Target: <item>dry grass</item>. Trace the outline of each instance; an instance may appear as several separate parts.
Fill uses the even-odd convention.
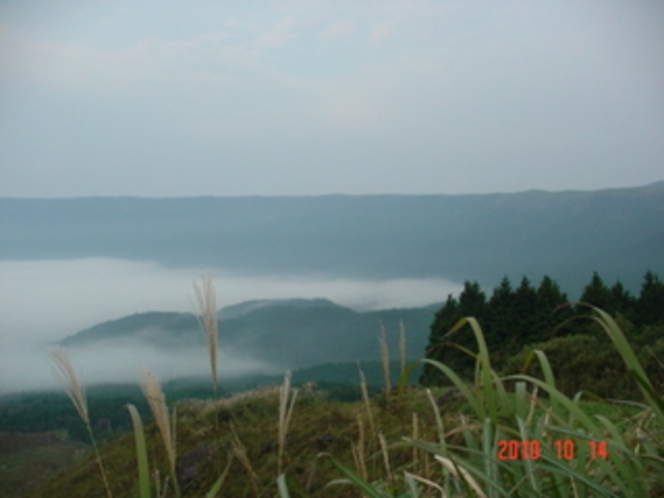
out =
[[[86,396],[84,387],[79,381],[67,352],[63,347],[53,347],[48,351],[52,361],[51,365],[53,370],[54,375],[63,388],[73,404],[84,424],[89,435],[95,454],[97,463],[103,482],[107,496],[111,498],[112,494],[110,488],[105,470],[91,426]]]
[[[357,417],[358,425],[358,440],[357,444],[351,442],[351,453],[357,470],[362,479],[367,480],[368,475],[366,466],[365,433],[364,426],[361,415],[358,413]]]
[[[357,363],[360,380],[360,387],[362,395],[364,407],[367,414],[370,426],[371,433],[374,434],[376,429],[375,426],[372,412],[371,405],[366,378],[365,374],[361,368],[359,361]]]
[[[165,450],[169,466],[169,469],[177,495],[180,495],[178,483],[175,473],[176,463],[176,449],[175,416],[173,419],[173,426],[170,422],[170,418],[165,398],[158,379],[150,372],[146,370],[141,370],[141,388],[147,401],[154,418],[156,424]]]
[[[187,400],[186,402],[180,401],[181,404],[185,404],[187,407],[200,410],[203,415],[207,416],[218,412],[223,409],[229,409],[237,405],[242,404],[251,400],[262,399],[277,399],[281,391],[280,386],[272,385],[267,385],[255,388],[251,390],[235,394],[228,398],[216,399],[212,400],[194,399]]]
[[[231,424],[231,430],[233,439],[232,441],[234,456],[236,456],[249,475],[256,496],[260,495],[259,485],[260,483],[258,476],[254,469],[248,456],[246,446],[241,441],[232,423]]]
[[[284,453],[287,433],[298,391],[290,389],[291,381],[291,372],[287,371],[284,377],[284,382],[280,389],[279,406],[278,442],[278,474],[281,475],[284,462]]]
[[[216,294],[212,278],[208,275],[201,277],[201,284],[194,282],[194,287],[198,312],[198,320],[206,341],[210,363],[213,392],[215,398],[217,393],[217,361],[218,339],[217,321]]]
[[[56,378],[63,388],[75,407],[80,417],[86,426],[90,426],[90,422],[84,386],[79,381],[75,372],[67,351],[61,347],[52,347],[49,351],[53,373]]]

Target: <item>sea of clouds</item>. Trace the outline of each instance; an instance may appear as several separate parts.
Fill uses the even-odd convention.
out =
[[[278,275],[254,276],[240,275],[230,270],[211,268],[171,269],[153,262],[98,258],[70,260],[0,261],[0,392],[57,387],[50,369],[47,351],[50,344],[99,323],[139,312],[154,311],[194,312],[194,284],[204,273],[212,276],[216,288],[218,308],[253,299],[310,298],[324,297],[342,305],[362,310],[420,306],[443,301],[449,293],[458,293],[462,285],[443,279],[413,279],[367,280],[306,275]],[[131,382],[137,379],[140,368],[148,368],[164,379],[187,375],[204,375],[208,373],[206,353],[199,348],[181,350],[171,356],[137,344],[131,347],[98,346],[94,349],[71,349],[72,360],[86,382]],[[265,364],[221,348],[220,355],[220,374],[227,377],[252,373],[273,373],[281,366]],[[223,345],[223,330],[220,339]]]

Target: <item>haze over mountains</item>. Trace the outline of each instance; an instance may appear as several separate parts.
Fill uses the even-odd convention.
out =
[[[310,367],[321,363],[379,359],[377,340],[380,322],[384,325],[389,344],[393,352],[398,351],[398,330],[402,322],[407,333],[410,358],[421,358],[427,344],[430,325],[439,306],[435,304],[421,308],[399,309],[359,312],[324,299],[285,299],[252,301],[220,309],[218,327],[220,332],[221,350],[282,369],[292,369]],[[118,346],[149,347],[171,354],[187,349],[205,350],[205,343],[195,315],[183,313],[151,312],[132,315],[93,326],[61,341],[61,345],[71,348]]]
[[[336,278],[443,278],[459,282],[477,278],[482,285],[493,285],[505,274],[516,280],[525,274],[535,280],[548,273],[572,293],[586,283],[593,270],[609,278],[619,278],[629,287],[637,286],[645,270],[664,268],[664,181],[644,187],[585,192],[579,191],[558,192],[530,191],[516,194],[404,196],[398,195],[295,197],[216,197],[149,199],[142,198],[0,199],[0,260],[65,259],[99,257],[154,261],[170,267],[227,268],[242,274],[313,274]]]
[[[72,358],[87,374],[87,380],[115,376],[136,380],[136,368],[106,361],[110,358],[123,358],[165,374],[201,374],[207,366],[198,328],[192,316],[191,283],[203,271],[212,271],[222,308],[220,363],[223,376],[375,357],[378,321],[382,319],[393,341],[401,318],[408,329],[410,356],[421,355],[435,308],[405,310],[442,302],[466,280],[476,280],[489,291],[507,274],[515,283],[525,274],[535,283],[545,274],[557,281],[573,300],[596,270],[610,283],[619,278],[627,288],[637,292],[646,269],[664,275],[664,182],[643,187],[586,192],[526,192],[515,194],[402,196],[398,195],[295,197],[179,198],[157,199],[134,198],[0,199],[0,375],[7,389],[53,385],[44,346],[82,331],[109,330],[116,339],[73,348]],[[171,354],[186,331],[195,345]],[[390,315],[379,309],[400,308]],[[300,297],[308,300],[271,301]],[[123,330],[127,333],[126,341],[119,340]]]

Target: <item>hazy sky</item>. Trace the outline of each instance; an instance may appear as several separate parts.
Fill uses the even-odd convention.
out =
[[[360,193],[452,193],[636,186],[664,178],[664,2],[611,0],[417,1],[281,1],[277,2],[21,0],[0,2],[0,196],[140,195],[145,196]]]

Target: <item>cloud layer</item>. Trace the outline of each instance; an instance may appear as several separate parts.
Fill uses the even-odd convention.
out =
[[[168,269],[151,262],[136,262],[98,258],[81,260],[0,261],[0,361],[0,392],[24,389],[55,387],[48,364],[47,345],[101,322],[144,311],[194,311],[193,282],[202,272],[196,269]],[[286,276],[248,277],[220,269],[212,269],[219,308],[252,299],[325,297],[343,305],[365,309],[417,306],[443,301],[449,293],[458,293],[461,285],[440,279],[408,279],[383,281],[333,280]],[[134,382],[141,367],[149,368],[165,380],[181,375],[206,375],[208,371],[205,348],[184,349],[174,355],[156,351],[141,344],[102,347],[102,349],[72,349],[72,359],[85,376],[86,382],[115,381]],[[221,347],[221,376],[271,372],[279,369],[280,365],[266,365],[251,358],[241,358]],[[220,334],[223,347],[223,330]]]

